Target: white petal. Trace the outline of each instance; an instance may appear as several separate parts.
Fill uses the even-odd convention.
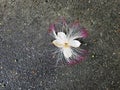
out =
[[[72,49],[70,48],[63,48],[63,53],[65,57],[66,58],[70,58],[72,55]]]
[[[78,47],[82,44],[77,40],[70,40],[69,45],[70,43],[70,46],[74,47]]]
[[[58,35],[58,38],[64,41],[66,40],[66,36],[64,32],[58,32],[57,37]]]
[[[52,42],[55,46],[59,47],[63,47],[63,42],[62,42],[59,40],[55,40]]]

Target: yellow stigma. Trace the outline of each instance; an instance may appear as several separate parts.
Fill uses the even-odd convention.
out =
[[[64,43],[64,48],[66,48],[70,47],[68,43]]]

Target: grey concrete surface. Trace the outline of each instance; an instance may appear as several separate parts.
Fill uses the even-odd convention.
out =
[[[120,90],[120,0],[0,0],[0,90]],[[51,23],[57,18],[61,16],[65,16],[67,20],[74,20],[78,19],[82,25],[88,29],[90,36],[85,40],[84,40],[86,48],[89,50],[89,55],[87,59],[83,62],[77,65],[73,66],[68,66],[54,67],[55,61],[51,57],[51,49],[53,48],[50,43],[52,39],[47,32],[50,23]]]

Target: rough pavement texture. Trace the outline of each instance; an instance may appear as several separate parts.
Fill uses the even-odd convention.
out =
[[[0,90],[120,90],[120,0],[0,0]],[[71,66],[54,67],[55,62],[52,60],[50,50],[52,48],[50,43],[52,39],[50,37],[47,33],[48,28],[50,23],[60,16],[63,16],[70,20],[76,20],[76,19],[80,20],[81,24],[87,28],[90,34],[88,38],[84,41],[86,46],[89,50],[89,55],[86,61],[74,66],[69,67]]]

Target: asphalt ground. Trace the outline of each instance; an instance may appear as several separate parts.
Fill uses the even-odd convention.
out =
[[[120,0],[0,0],[0,90],[120,90]],[[54,20],[61,16],[65,17],[69,21],[79,20],[81,25],[87,28],[89,33],[88,38],[83,41],[83,47],[88,50],[89,50],[89,54],[86,60],[77,65],[71,66],[66,66],[62,65],[55,68],[55,58],[53,61],[52,57],[51,52],[54,48],[51,44],[52,39],[47,32],[50,23],[54,22]]]

